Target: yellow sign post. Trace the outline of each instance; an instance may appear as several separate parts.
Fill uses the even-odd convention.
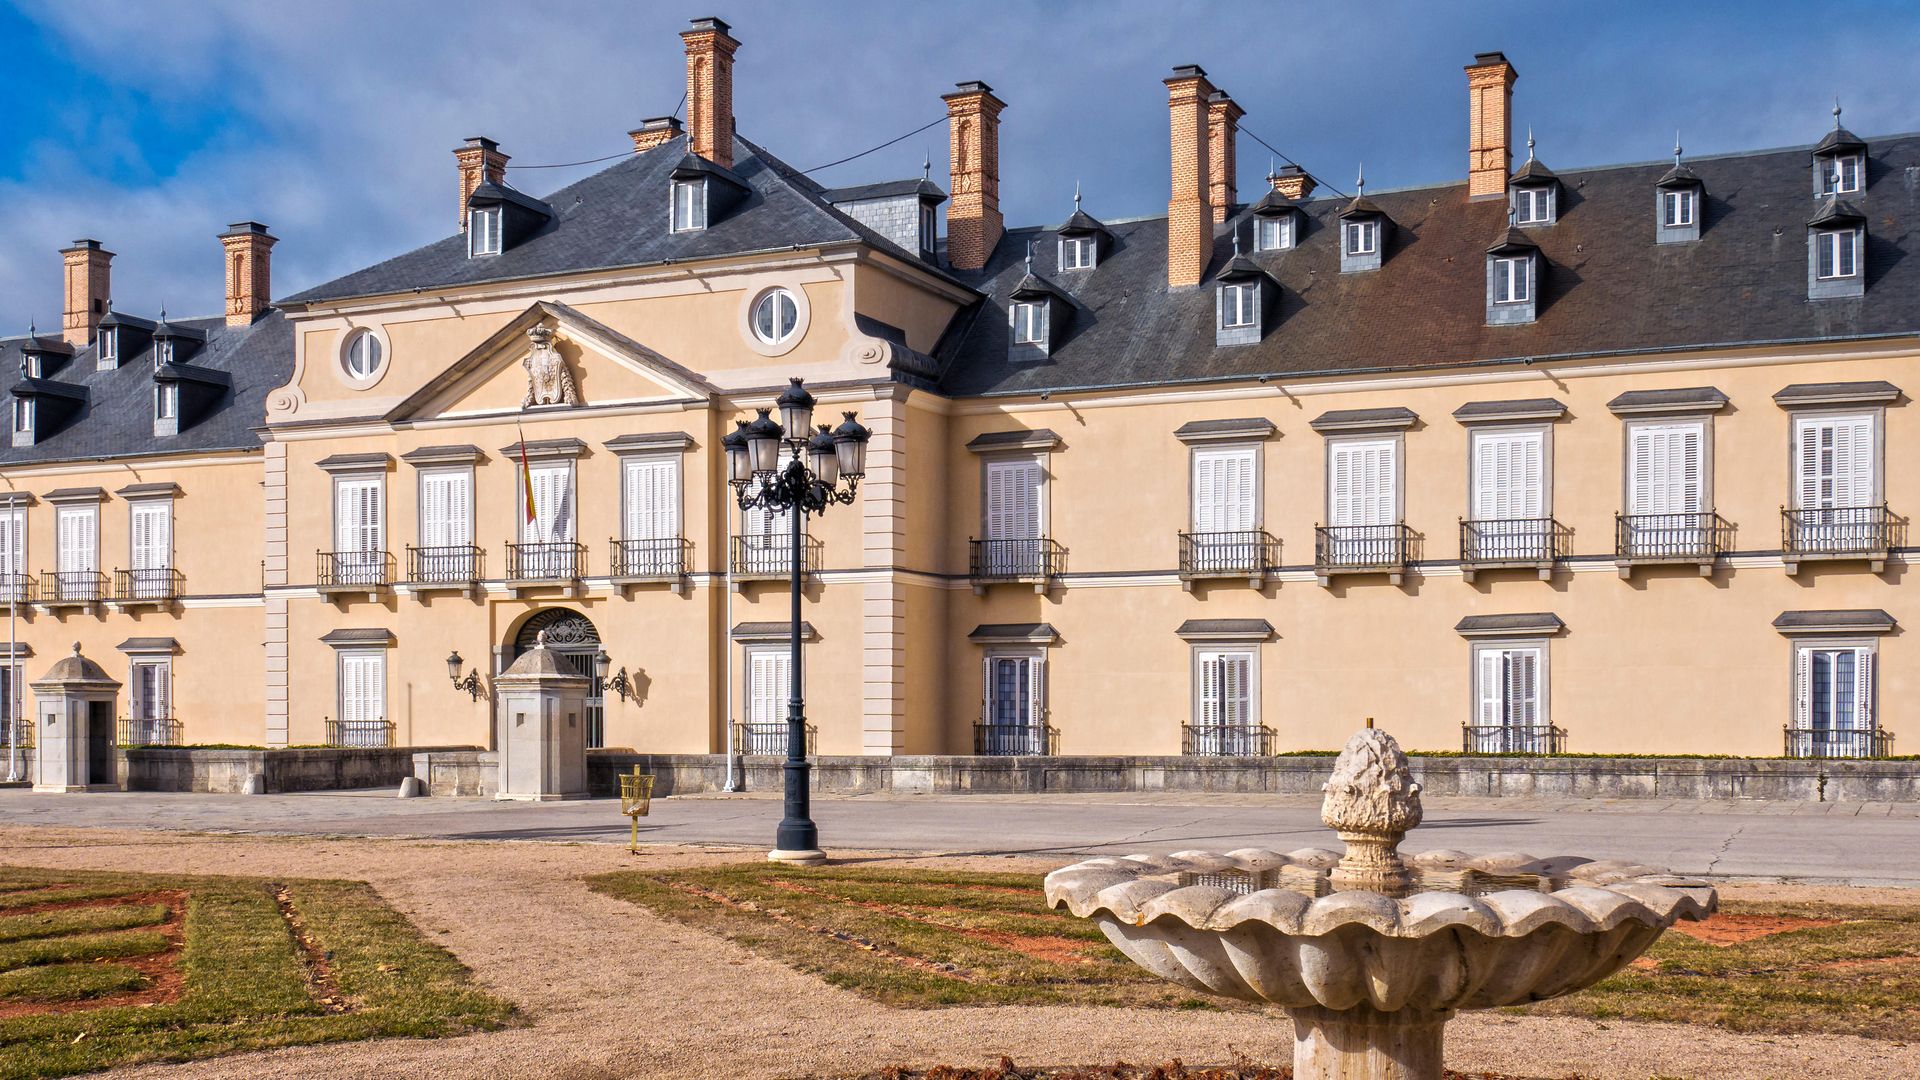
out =
[[[649,814],[654,778],[651,774],[641,774],[640,766],[636,764],[631,775],[620,775],[621,812],[630,818],[632,826],[630,842],[630,852],[637,854],[637,840],[638,818]]]

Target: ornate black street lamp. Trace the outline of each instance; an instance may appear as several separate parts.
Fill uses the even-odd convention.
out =
[[[801,608],[805,519],[835,504],[851,504],[865,470],[866,449],[870,434],[849,411],[840,427],[812,426],[814,399],[797,377],[776,402],[782,419],[773,421],[770,409],[760,409],[754,422],[737,422],[736,430],[723,438],[729,479],[742,509],[761,508],[791,515],[791,561],[790,680],[787,758],[784,768],[785,814],[776,831],[776,846],[768,858],[778,861],[813,862],[823,861],[816,824],[811,820],[802,677]]]

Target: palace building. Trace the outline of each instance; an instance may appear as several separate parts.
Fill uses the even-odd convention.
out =
[[[62,327],[0,341],[0,363],[19,366],[0,466],[0,587],[17,619],[6,700],[78,644],[123,686],[115,710],[121,744],[482,746],[492,739],[490,681],[541,633],[586,673],[603,652],[609,674],[588,710],[588,744],[674,754],[781,751],[788,675],[788,527],[778,515],[740,511],[727,484],[721,439],[799,376],[831,420],[851,411],[873,432],[858,499],[810,521],[803,551],[807,707],[819,754],[1259,755],[1332,747],[1371,715],[1414,750],[1875,757],[1920,741],[1920,669],[1906,636],[1907,514],[1920,507],[1920,418],[1904,389],[1920,387],[1920,135],[1860,138],[1837,125],[1797,148],[1552,170],[1511,123],[1515,68],[1497,52],[1466,66],[1466,179],[1415,189],[1342,191],[1291,165],[1254,192],[1236,187],[1239,102],[1190,65],[1168,76],[1170,186],[1164,215],[1063,197],[1057,222],[1007,227],[1000,213],[999,127],[1019,110],[978,81],[949,92],[951,193],[922,178],[830,190],[787,165],[732,113],[736,40],[726,22],[702,18],[686,31],[687,117],[645,120],[628,158],[540,198],[516,187],[507,151],[484,137],[457,146],[444,239],[288,297],[271,294],[272,233],[248,221],[219,234],[227,311],[208,319],[114,306],[110,251],[92,239],[65,248]]]

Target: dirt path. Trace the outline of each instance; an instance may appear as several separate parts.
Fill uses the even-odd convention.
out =
[[[588,892],[577,877],[611,869],[737,861],[742,854],[679,849],[630,856],[619,846],[542,843],[270,839],[39,828],[0,830],[0,861],[50,867],[363,879],[474,970],[487,988],[517,1003],[531,1023],[511,1030],[444,1040],[391,1040],[246,1054],[186,1065],[119,1070],[119,1077],[468,1077],[648,1078],[832,1076],[893,1063],[990,1063],[1004,1053],[1025,1064],[1157,1060],[1221,1062],[1238,1053],[1278,1062],[1291,1057],[1287,1024],[1214,1014],[1090,1008],[964,1008],[923,1012],[888,1009],[630,905]],[[1633,1078],[1654,1076],[1840,1078],[1920,1075],[1920,1048],[1848,1037],[1743,1037],[1695,1027],[1468,1015],[1450,1025],[1449,1063],[1453,1068],[1545,1077]],[[1048,864],[1008,859],[917,860],[888,857],[890,863],[1000,870],[1045,870]]]

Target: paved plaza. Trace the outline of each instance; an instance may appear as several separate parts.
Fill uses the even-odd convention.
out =
[[[1451,848],[1632,859],[1720,879],[1920,887],[1920,804],[1626,801],[1436,798],[1427,800],[1427,822],[1407,840],[1408,850]],[[877,796],[816,798],[814,810],[826,849],[1043,857],[1259,846],[1281,850],[1338,844],[1320,822],[1317,796],[1133,795],[1107,796]],[[629,827],[612,799],[547,804],[501,803],[479,799],[397,799],[390,790],[251,796],[117,792],[50,796],[14,788],[0,790],[0,825],[162,829],[227,833],[609,843],[626,843]],[[657,798],[641,829],[642,843],[764,848],[770,844],[782,807],[774,793]]]

